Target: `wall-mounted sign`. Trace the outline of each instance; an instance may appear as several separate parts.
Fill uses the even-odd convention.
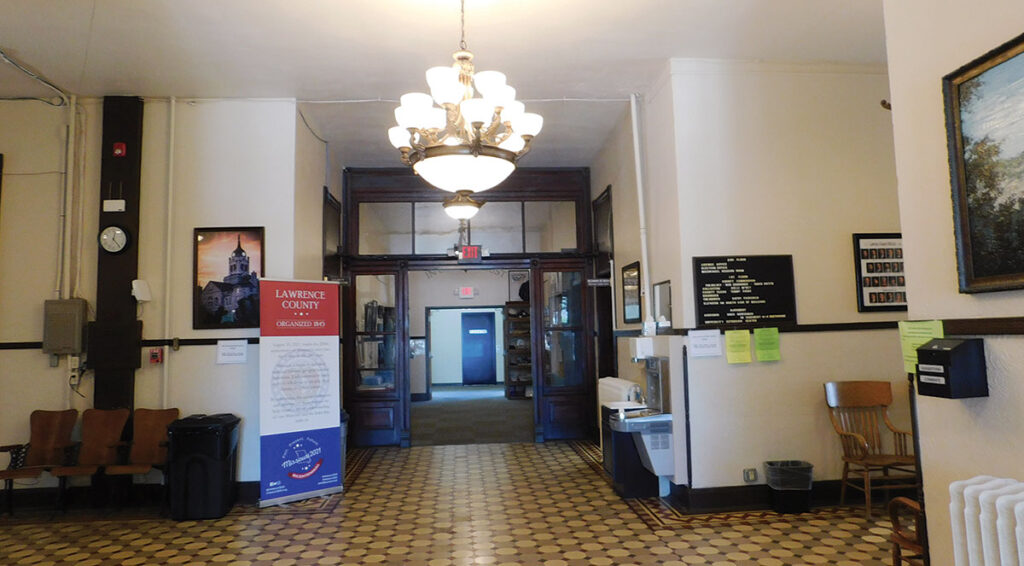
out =
[[[460,247],[458,263],[482,263],[482,247],[479,245],[464,245]]]
[[[693,264],[698,327],[743,326],[756,326],[760,325],[783,326],[796,323],[795,294],[792,259],[792,255],[764,255],[760,256],[729,256],[693,257]]]

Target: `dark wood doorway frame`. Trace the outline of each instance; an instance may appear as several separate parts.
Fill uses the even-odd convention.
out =
[[[495,253],[477,265],[461,265],[445,255],[360,255],[360,205],[372,203],[409,203],[411,211],[414,203],[433,202],[440,204],[448,194],[428,186],[408,169],[347,169],[344,175],[344,240],[340,256],[343,281],[349,281],[343,304],[343,402],[350,416],[349,431],[350,442],[355,446],[397,444],[408,447],[410,436],[409,408],[411,401],[408,362],[409,341],[408,272],[413,270],[480,269],[531,269],[531,315],[535,383],[542,383],[544,340],[542,297],[543,271],[576,270],[585,278],[593,275],[589,171],[581,168],[550,168],[546,169],[520,169],[501,185],[482,194],[486,202],[569,201],[575,203],[576,248],[544,253]],[[382,392],[360,388],[356,352],[355,314],[357,310],[355,285],[358,274],[394,274],[397,282],[395,305],[398,315],[396,334],[395,386],[392,391]],[[584,317],[577,331],[585,337],[578,348],[579,372],[587,378],[577,386],[550,390],[547,396],[542,386],[535,389],[534,402],[536,440],[583,437],[596,430],[596,420],[593,416],[597,380],[593,376],[593,316],[588,293],[583,292],[581,298]]]

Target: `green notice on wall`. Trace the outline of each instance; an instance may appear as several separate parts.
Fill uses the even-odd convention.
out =
[[[757,359],[762,362],[771,361],[779,361],[781,357],[779,330],[776,326],[768,328],[758,328],[754,329],[754,348]]]
[[[928,321],[900,321],[898,325],[904,361],[904,365],[906,373],[915,373],[917,361],[917,348],[934,338],[944,338],[944,332],[943,325],[941,320],[932,320]]]

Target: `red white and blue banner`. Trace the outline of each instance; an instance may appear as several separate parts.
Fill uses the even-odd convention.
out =
[[[260,507],[268,506],[342,491],[343,478],[340,418],[339,289],[337,283],[290,281],[261,279],[260,284],[260,443],[261,454]]]

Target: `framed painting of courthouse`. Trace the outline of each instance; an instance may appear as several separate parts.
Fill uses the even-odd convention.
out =
[[[194,229],[193,329],[250,328],[259,327],[259,280],[264,274],[264,227],[233,227],[229,228],[198,228]]]
[[[1020,36],[972,61],[943,78],[947,133],[960,292],[972,293],[1024,288],[1024,145],[1024,91],[1020,87],[1024,74],[1024,36]]]
[[[907,303],[902,241],[901,233],[860,233],[853,235],[854,257],[858,306],[858,312],[895,311],[907,311]]]

